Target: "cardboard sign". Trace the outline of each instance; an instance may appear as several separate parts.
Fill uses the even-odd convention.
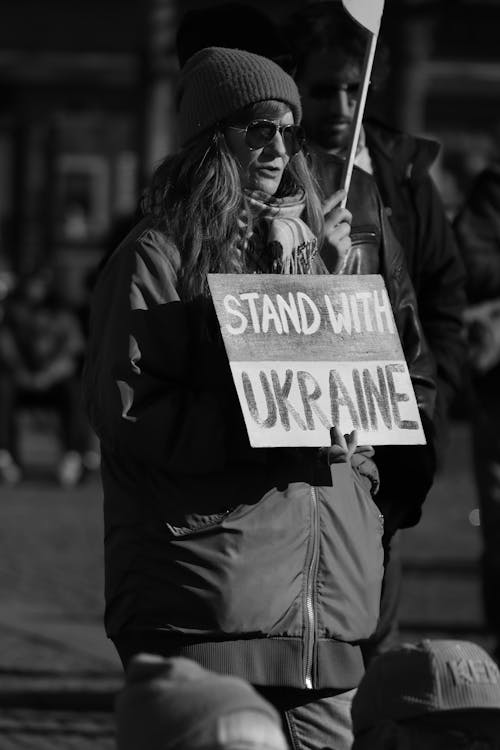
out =
[[[424,444],[425,440],[413,388],[395,324],[392,309],[383,279],[380,275],[352,276],[321,276],[261,274],[209,274],[208,280],[250,441],[253,447],[301,446],[320,447],[330,445],[330,429],[335,423],[343,433],[358,429],[358,444]]]

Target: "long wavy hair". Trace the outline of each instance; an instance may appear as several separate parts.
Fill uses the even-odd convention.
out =
[[[201,294],[208,294],[207,273],[240,273],[244,270],[241,254],[238,250],[245,201],[236,160],[228,148],[221,125],[213,131],[201,135],[176,154],[166,157],[154,174],[150,186],[143,199],[143,210],[155,216],[157,228],[173,240],[181,253],[181,267],[179,283],[180,299],[189,300]],[[303,153],[299,152],[288,161],[276,197],[304,194],[305,202],[304,219],[318,239],[320,245],[323,235],[323,216],[318,188]],[[264,110],[267,117],[279,118],[289,109],[280,101],[267,101],[248,108],[231,122],[240,122],[263,116]]]

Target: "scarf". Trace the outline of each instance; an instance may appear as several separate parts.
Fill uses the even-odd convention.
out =
[[[304,191],[293,196],[277,198],[258,191],[244,191],[245,210],[239,222],[241,239],[240,246],[245,273],[309,274],[313,271],[314,261],[317,255],[317,238],[301,218],[305,208]]]

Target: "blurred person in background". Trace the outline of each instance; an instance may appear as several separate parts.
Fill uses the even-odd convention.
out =
[[[442,455],[446,440],[446,421],[450,406],[461,384],[464,349],[462,335],[462,313],[465,301],[463,268],[441,200],[428,172],[440,148],[436,143],[398,131],[370,118],[364,118],[347,205],[352,214],[351,243],[343,257],[330,256],[331,269],[339,268],[342,273],[375,273],[381,235],[388,235],[387,224],[403,249],[410,277],[415,290],[422,327],[437,364],[438,392],[432,443],[436,446],[437,456]],[[367,32],[348,15],[339,1],[310,3],[289,18],[284,28],[295,62],[295,76],[304,108],[304,124],[313,171],[325,196],[331,196],[338,189],[351,131],[367,43]],[[385,532],[386,563],[380,624],[370,647],[366,649],[366,658],[395,644],[398,637],[397,613],[400,595],[401,565],[395,525],[388,525]],[[406,447],[376,449],[377,461],[382,481],[379,502],[389,506],[411,504],[410,496],[400,493],[406,475],[415,471],[415,453]],[[388,70],[387,50],[379,41],[371,81],[375,88],[382,84]],[[373,190],[380,194],[380,211],[373,210]],[[430,471],[424,462],[418,474],[423,476]]]
[[[150,654],[139,654],[131,660],[126,672],[126,681],[115,702],[117,750],[240,750],[288,750],[288,745],[282,731],[280,714],[253,689],[249,683],[239,678],[219,674],[204,669],[193,661],[181,657],[167,658]]]
[[[427,639],[416,644],[403,644],[376,657],[368,667],[353,700],[352,709],[354,740],[352,750],[498,750],[500,746],[500,672],[494,661],[481,647],[468,641]]]
[[[89,428],[84,414],[81,396],[80,373],[84,349],[84,340],[77,317],[62,301],[56,287],[51,269],[42,268],[19,278],[18,282],[5,301],[4,316],[0,330],[0,480],[14,485],[22,478],[22,470],[17,431],[17,416],[20,408],[49,407],[58,414],[62,455],[56,469],[57,480],[64,486],[73,486],[81,480],[84,472],[83,457],[87,447]]]
[[[209,669],[246,678],[280,711],[292,748],[350,748],[350,699],[364,669],[359,643],[373,633],[378,617],[382,568],[382,516],[373,499],[378,487],[377,470],[371,456],[335,430],[331,450],[275,448],[253,449],[250,445],[207,283],[207,273],[327,274],[320,252],[324,214],[303,153],[300,98],[294,80],[270,59],[239,50],[211,46],[191,55],[182,69],[178,94],[180,150],[159,166],[144,204],[146,216],[122,242],[101,270],[92,299],[91,329],[84,374],[86,400],[91,420],[101,441],[106,543],[106,629],[125,665],[139,652],[187,656]],[[435,389],[410,290],[402,277],[388,290],[400,328],[412,332],[411,373],[422,414],[432,410]]]
[[[487,624],[496,639],[495,648],[496,660],[500,659],[500,503],[500,246],[500,158],[478,175],[463,206],[455,219],[455,232],[467,272],[467,290],[469,305],[465,315],[468,336],[471,404],[470,409],[473,444],[473,462],[480,507],[480,525],[483,542],[481,566],[483,599]]]

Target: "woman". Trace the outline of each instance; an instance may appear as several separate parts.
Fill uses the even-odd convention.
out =
[[[100,276],[95,293],[85,377],[86,398],[93,425],[101,440],[106,532],[106,627],[125,664],[137,651],[186,656],[215,671],[237,675],[256,685],[283,713],[292,747],[351,747],[349,709],[351,693],[364,671],[359,643],[372,634],[377,621],[382,570],[382,517],[369,492],[377,483],[375,465],[337,432],[331,453],[310,449],[251,449],[207,288],[207,272],[324,273],[325,267],[318,252],[322,231],[322,210],[302,152],[301,105],[294,81],[273,62],[248,52],[210,47],[195,54],[184,67],[179,92],[179,115],[183,149],[165,161],[156,174],[146,204],[148,214],[111,257]],[[347,213],[339,212],[338,243],[344,242]]]

